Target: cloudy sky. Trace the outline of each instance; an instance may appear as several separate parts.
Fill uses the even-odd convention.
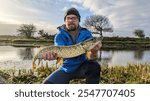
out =
[[[103,15],[108,17],[110,21],[114,28],[114,32],[112,33],[107,33],[107,35],[120,36],[129,36],[127,37],[134,36],[132,32],[136,29],[143,29],[146,35],[146,36],[150,37],[150,33],[149,35],[150,29],[150,12],[149,14],[150,8],[150,0],[0,0],[0,35],[9,34],[15,34],[16,32],[16,27],[17,29],[20,24],[32,24],[36,25],[39,29],[43,29],[47,31],[52,33],[56,32],[56,27],[63,24],[64,22],[63,20],[64,12],[67,8],[72,7],[76,7],[79,11],[81,15],[82,20],[80,24],[82,25],[82,23],[86,17],[94,14],[98,14]]]

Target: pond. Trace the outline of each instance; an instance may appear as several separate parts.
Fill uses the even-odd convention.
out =
[[[5,68],[27,68],[27,69],[31,68],[32,64],[32,59],[35,54],[39,51],[39,48],[24,47],[20,47],[4,46],[0,46],[0,69]],[[103,50],[97,55],[99,56],[98,61],[102,63],[104,65],[108,64],[108,66],[120,65],[125,66],[129,63],[133,64],[142,63],[146,63],[150,64],[150,50]],[[56,60],[53,60],[48,62],[49,66],[54,65],[56,62]],[[43,62],[44,66],[46,62]]]

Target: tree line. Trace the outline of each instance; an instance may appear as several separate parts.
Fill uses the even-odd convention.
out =
[[[100,34],[98,35],[103,36],[103,32],[111,32],[109,33],[113,32],[114,28],[113,30],[113,24],[112,26],[109,20],[106,16],[98,15],[93,15],[86,17],[86,18],[83,23],[83,26],[88,29],[94,34]],[[29,38],[33,37],[35,33],[35,32],[42,37],[47,38],[47,39],[51,37],[51,35],[47,32],[43,31],[45,30],[43,29],[37,31],[37,29],[35,25],[31,24],[22,24],[17,30],[19,36],[23,36]],[[144,30],[140,29],[135,29],[133,32],[134,35],[140,38],[144,38],[145,37]]]

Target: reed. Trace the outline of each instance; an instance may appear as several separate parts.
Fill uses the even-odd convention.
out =
[[[126,66],[117,66],[117,65],[112,67],[108,67],[108,65],[106,66],[102,66],[102,69],[100,75],[101,81],[100,79],[100,84],[150,84],[150,65],[146,63],[142,64],[129,64]],[[54,65],[50,67],[48,67],[48,63],[46,63],[46,66],[42,65],[34,71],[33,71],[30,69],[18,69],[18,70],[14,68],[12,69],[8,69],[0,70],[0,83],[15,84],[38,84],[42,83],[43,80],[50,74],[57,69],[57,66]],[[81,80],[76,79],[71,81],[70,84],[80,84],[85,83],[85,79],[81,79]]]

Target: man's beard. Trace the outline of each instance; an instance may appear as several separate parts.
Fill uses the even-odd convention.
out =
[[[67,27],[70,27],[66,30],[71,31],[75,31],[77,28],[75,24],[71,24]]]

